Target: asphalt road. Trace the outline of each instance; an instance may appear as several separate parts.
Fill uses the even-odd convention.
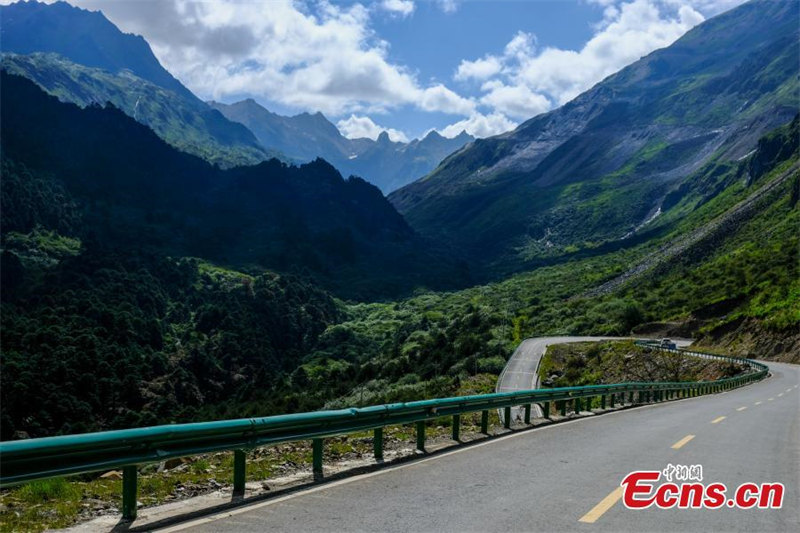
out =
[[[385,531],[394,532],[463,531],[799,531],[800,521],[800,366],[768,363],[774,375],[765,381],[725,393],[614,412],[519,432],[471,446],[458,447],[451,451],[330,484],[311,487],[303,492],[185,524],[192,531]],[[703,465],[704,483],[722,482],[731,488],[745,482],[782,482],[787,488],[782,510],[739,509],[699,510],[628,510],[612,495],[625,475],[634,470],[661,470],[668,464]],[[679,441],[686,441],[680,448],[673,448]],[[603,501],[610,505],[595,509]]]

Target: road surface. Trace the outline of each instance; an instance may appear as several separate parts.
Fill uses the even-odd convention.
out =
[[[258,531],[386,531],[390,532],[467,531],[800,531],[800,387],[800,366],[769,363],[773,376],[761,382],[725,393],[608,413],[509,435],[326,485],[314,486],[298,493],[183,524],[179,527],[195,532]],[[703,465],[704,483],[723,482],[730,488],[745,482],[782,482],[787,488],[782,510],[737,509],[701,510],[656,509],[628,510],[613,496],[621,480],[632,470],[661,470],[668,464]]]

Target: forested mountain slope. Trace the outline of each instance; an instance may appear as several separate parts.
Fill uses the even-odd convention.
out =
[[[3,53],[1,68],[10,73],[26,77],[63,101],[77,104],[83,107],[93,104],[103,105],[109,102],[129,116],[148,127],[174,147],[225,167],[258,163],[271,157],[283,158],[280,152],[264,150],[251,132],[241,125],[230,121],[192,95],[171,91],[137,76],[127,69],[116,73],[77,64],[55,54],[36,53],[25,55]]]
[[[107,246],[130,250],[142,248],[173,256],[197,256],[240,267],[272,268],[284,271],[304,270],[340,295],[366,297],[401,293],[419,286],[463,283],[450,261],[433,256],[376,188],[357,177],[346,180],[322,159],[296,168],[274,160],[256,166],[221,170],[196,157],[174,150],[146,128],[115,108],[92,106],[85,109],[57,101],[27,79],[3,73],[2,81],[3,157],[25,165],[34,172],[52,175],[80,207],[82,238],[91,238]],[[31,208],[23,195],[8,202],[4,217]]]
[[[226,167],[260,162],[278,154],[262,148],[252,133],[240,124],[231,121],[199,99],[161,66],[143,37],[123,33],[101,13],[77,8],[63,2],[48,4],[32,1],[0,6],[0,39],[4,56],[3,67],[13,73],[26,76],[62,100],[82,105],[111,102],[130,116],[151,128],[173,146]]]

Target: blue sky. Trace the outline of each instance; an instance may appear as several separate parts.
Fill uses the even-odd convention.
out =
[[[148,40],[161,63],[200,97],[228,103],[251,96],[270,110],[283,114],[322,111],[348,137],[375,137],[385,128],[393,139],[404,140],[422,136],[433,128],[450,137],[463,130],[480,137],[505,132],[528,118],[562,105],[600,80],[655,49],[667,46],[701,21],[738,4],[743,0],[532,0],[528,1],[390,0],[334,2],[310,0],[228,0],[195,2],[190,0],[70,0],[78,6],[100,10],[123,31],[140,34]]]

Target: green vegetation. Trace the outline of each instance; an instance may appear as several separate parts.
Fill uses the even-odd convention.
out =
[[[686,251],[684,255],[609,294],[591,299],[580,295],[751,195],[754,190],[781,177],[796,158],[796,151],[783,149],[796,141],[799,120],[769,136],[748,160],[722,167],[716,179],[727,186],[717,195],[695,203],[694,210],[671,223],[672,212],[664,213],[663,237],[629,248],[544,267],[502,281],[453,292],[427,292],[393,302],[361,303],[336,300],[308,278],[226,266],[208,260],[165,256],[145,249],[133,255],[96,234],[81,239],[80,249],[73,228],[45,229],[48,211],[42,211],[17,231],[4,234],[2,418],[4,439],[19,431],[35,436],[181,421],[228,418],[418,399],[459,394],[462,384],[481,374],[497,374],[520,339],[534,335],[565,334],[625,335],[641,324],[660,321],[695,322],[695,331],[710,337],[719,326],[737,327],[744,320],[755,321],[778,337],[785,337],[800,322],[796,252],[798,241],[797,177],[784,181],[759,203],[752,214]],[[703,194],[702,178],[711,172],[703,168],[676,208]],[[740,178],[756,160],[763,161],[748,183]],[[32,263],[37,254],[52,259]],[[70,218],[86,221],[86,212]]]
[[[539,366],[539,377],[543,385],[553,387],[564,387],[614,383],[667,381],[672,382],[695,381],[707,381],[736,376],[744,370],[743,366],[689,357],[638,347],[631,340],[618,342],[580,343],[553,345],[549,347]]]

